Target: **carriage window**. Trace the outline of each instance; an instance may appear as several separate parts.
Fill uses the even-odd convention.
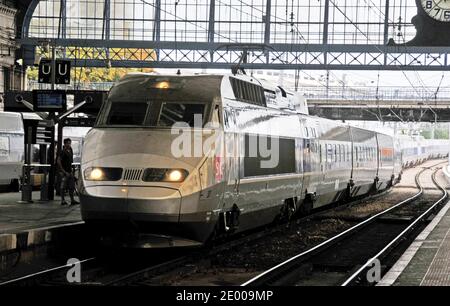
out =
[[[337,162],[337,149],[335,144],[334,147],[334,162]]]
[[[322,150],[322,146],[320,143],[319,147],[320,161],[321,165],[323,161]]]
[[[337,161],[340,162],[341,160],[341,146],[339,145],[337,145]]]
[[[202,127],[205,120],[204,116],[205,104],[195,104],[173,103],[163,103],[159,119],[157,125],[163,127],[169,127],[173,126],[176,122],[186,122],[190,127],[194,127],[195,122],[197,119]]]
[[[148,104],[147,102],[114,102],[110,104],[110,109],[106,119],[106,123],[112,125],[136,125],[140,126],[144,124],[144,120],[147,112]]]
[[[326,144],[326,159],[327,163],[332,161],[332,146],[330,144]]]

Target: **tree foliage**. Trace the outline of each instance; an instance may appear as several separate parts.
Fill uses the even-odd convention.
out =
[[[448,129],[436,129],[435,132],[435,139],[449,139],[449,133]],[[431,139],[432,137],[432,130],[426,129],[428,130],[423,130],[421,131],[421,135],[426,139]]]

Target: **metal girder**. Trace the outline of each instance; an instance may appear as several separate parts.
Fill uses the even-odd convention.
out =
[[[208,4],[209,15],[207,30],[207,37],[204,42],[176,41],[176,24],[184,21],[175,15],[171,22],[175,22],[175,41],[165,41],[163,22],[167,22],[168,16],[172,18],[163,4],[162,0],[155,0],[149,3],[154,9],[152,40],[114,40],[111,31],[111,0],[96,0],[104,2],[102,39],[66,39],[66,4],[67,0],[61,0],[61,12],[59,16],[60,39],[51,39],[29,38],[29,29],[34,12],[40,0],[29,0],[29,5],[22,23],[21,38],[17,40],[27,50],[33,51],[35,46],[39,47],[49,43],[60,48],[62,57],[72,60],[73,66],[99,67],[110,66],[114,67],[187,68],[220,68],[229,69],[236,65],[244,52],[248,55],[247,63],[241,64],[242,68],[252,69],[327,70],[384,70],[445,71],[450,70],[448,55],[450,51],[449,47],[407,47],[403,45],[390,46],[370,44],[371,40],[367,38],[368,44],[329,44],[333,41],[331,27],[333,14],[337,13],[335,3],[328,0],[324,2],[322,37],[321,44],[272,43],[277,32],[271,33],[273,25],[280,23],[280,16],[276,17],[276,1],[266,0],[264,8],[256,9],[258,17],[261,11],[262,21],[264,26],[262,43],[240,43],[226,44],[217,42],[217,30],[221,28],[217,23],[221,17],[216,9],[225,5],[217,0],[210,0]],[[393,0],[386,0],[384,15],[375,9],[375,13],[380,15],[381,39],[386,44],[390,35],[388,31],[392,23],[389,18],[390,10]],[[356,33],[363,31],[358,27]],[[286,18],[287,26],[291,22]]]
[[[98,39],[57,39],[35,38],[22,38],[17,40],[20,44],[39,45],[45,42],[54,42],[57,46],[66,47],[72,46],[85,47],[116,48],[141,48],[164,49],[197,50],[204,50],[213,51],[219,49],[224,49],[241,51],[245,49],[248,51],[257,51],[265,47],[278,52],[332,52],[355,53],[359,52],[364,53],[396,53],[411,54],[415,53],[432,54],[445,54],[450,53],[450,47],[422,47],[404,46],[400,45],[396,46],[372,45],[360,44],[330,44],[326,45],[320,44],[271,44],[267,45],[261,44],[237,43],[229,44],[224,43],[192,42],[153,41],[131,40],[111,40],[108,42]]]
[[[154,7],[155,12],[155,16],[153,34],[153,40],[159,42],[160,40],[161,29],[160,25],[161,21],[161,0],[156,0],[155,3],[155,9]]]
[[[66,38],[67,30],[66,32],[67,26],[66,28],[67,22],[66,24],[67,9],[67,5],[66,0],[60,0],[60,6],[59,21],[58,34],[58,38],[66,39],[64,38]]]
[[[94,40],[60,39],[51,40],[26,38],[19,41],[24,45],[44,45],[49,42],[65,50],[65,58],[73,60],[73,66],[104,67],[107,59],[113,67],[209,68],[222,68],[227,69],[237,65],[244,50],[248,52],[247,63],[241,65],[245,69],[295,69],[328,70],[420,70],[440,71],[450,70],[448,59],[450,49],[445,47],[416,47],[365,45],[324,45],[320,44],[310,45],[272,44],[268,45],[260,44],[229,44],[201,42],[178,42],[115,40]]]
[[[208,42],[214,42],[215,30],[215,0],[210,0],[209,10],[209,14],[208,33]]]
[[[385,8],[385,12],[384,29],[384,44],[386,44],[387,46],[389,39],[389,20],[389,16],[390,0],[386,0]]]
[[[102,38],[105,40],[110,40],[110,15],[111,5],[110,0],[104,0],[103,17],[102,24],[103,22],[102,29]]]
[[[264,42],[265,44],[269,44],[270,42],[270,36],[271,18],[271,9],[272,3],[271,5],[271,0],[267,0],[266,5],[266,10],[264,18],[265,25],[264,36]]]

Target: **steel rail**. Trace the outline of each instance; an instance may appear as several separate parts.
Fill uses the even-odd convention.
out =
[[[19,284],[19,283],[24,281],[31,280],[38,277],[43,276],[46,274],[48,274],[60,271],[64,269],[73,267],[73,265],[87,263],[87,262],[91,262],[98,258],[94,257],[91,257],[91,258],[84,259],[73,263],[60,266],[44,270],[34,273],[20,277],[13,279],[0,283],[0,286],[4,286],[14,284]]]
[[[258,286],[268,284],[271,280],[276,279],[278,275],[288,271],[297,264],[316,253],[325,249],[345,237],[355,232],[371,223],[380,217],[403,205],[411,202],[423,195],[424,189],[420,183],[419,178],[425,171],[445,162],[441,162],[429,167],[424,168],[415,175],[415,182],[418,189],[419,187],[419,192],[412,196],[383,211],[378,213],[359,223],[340,233],[317,245],[301,253],[296,255],[281,263],[267,270],[244,283],[240,286]]]
[[[437,201],[428,209],[418,217],[405,229],[384,247],[381,251],[371,258],[364,264],[353,274],[345,281],[340,286],[346,286],[350,285],[354,283],[358,280],[365,270],[369,268],[376,260],[381,258],[387,253],[405,237],[418,223],[428,217],[431,212],[439,205],[448,198],[448,191],[443,187],[436,181],[436,173],[442,169],[437,169],[432,176],[432,180],[435,185],[443,192],[443,196]]]

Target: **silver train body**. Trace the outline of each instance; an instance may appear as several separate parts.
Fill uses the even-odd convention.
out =
[[[402,163],[403,167],[411,167],[419,164],[429,159],[436,158],[441,158],[447,156],[449,153],[449,145],[450,145],[448,140],[426,139],[420,136],[397,136],[401,144],[399,148],[401,152],[402,156]]]
[[[24,120],[42,120],[39,116],[33,113],[22,113],[0,112],[0,190],[11,191],[19,191],[20,180],[25,159],[25,141]],[[64,130],[64,138],[68,137],[72,139],[72,147],[74,154],[74,163],[77,164],[81,162],[81,155],[84,137],[89,129],[84,128],[65,127]],[[39,145],[33,145],[31,155],[31,161],[34,165],[39,163]],[[40,186],[42,179],[42,174],[38,173],[32,173],[32,186]]]
[[[19,179],[22,173],[22,168],[24,160],[24,128],[21,114],[4,112],[0,112],[0,187],[3,189],[11,187],[15,190],[18,186]]]
[[[204,244],[209,238],[243,231],[270,223],[278,218],[390,187],[399,177],[402,170],[402,157],[396,140],[387,135],[308,115],[306,102],[301,95],[257,80],[249,76],[229,75],[166,76],[145,74],[133,74],[125,77],[112,88],[100,112],[96,125],[86,136],[82,155],[80,193],[82,219],[98,231],[129,231],[147,237],[143,246],[156,247],[195,246]],[[191,153],[203,145],[205,149],[199,154],[178,154],[179,134],[175,134],[171,124],[182,121],[186,123],[177,130],[193,136],[183,143]],[[279,148],[279,161],[268,167],[262,165],[271,161],[275,154],[267,154],[268,149]],[[194,124],[195,116],[201,115],[200,126]],[[272,144],[265,147],[259,143]],[[210,122],[215,128],[205,125]]]

